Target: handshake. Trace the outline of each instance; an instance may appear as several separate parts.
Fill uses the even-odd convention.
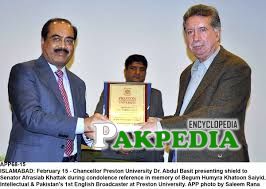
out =
[[[95,139],[95,127],[92,125],[95,123],[106,122],[104,123],[109,122],[110,122],[108,118],[107,117],[107,116],[97,113],[96,112],[93,116],[84,118],[84,133],[86,137],[91,139]]]
[[[84,133],[86,137],[91,139],[95,139],[95,134],[96,136],[95,130],[94,123],[109,123],[113,124],[107,117],[106,115],[98,114],[100,113],[95,113],[93,116],[84,118]],[[158,118],[150,117],[145,123],[141,124],[142,128],[141,126],[140,130],[144,130],[155,131],[157,130],[157,121],[161,120]]]

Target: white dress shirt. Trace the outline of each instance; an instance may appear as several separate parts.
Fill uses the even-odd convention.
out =
[[[70,85],[69,80],[67,76],[66,69],[64,66],[61,70],[63,73],[63,82],[64,88],[67,94],[69,105],[71,113],[71,114],[74,118],[74,109],[73,102]],[[88,146],[92,146],[93,142],[93,140],[87,139],[85,135],[82,133],[84,133],[84,118],[78,118],[76,126],[76,129],[75,134],[83,134],[83,137],[84,140]],[[58,77],[55,72],[59,69],[54,65],[49,63],[48,63],[53,72],[56,79],[58,82]],[[77,137],[75,137],[74,142],[73,151],[71,155],[75,155],[77,152]],[[64,158],[65,157],[68,155],[64,154]]]

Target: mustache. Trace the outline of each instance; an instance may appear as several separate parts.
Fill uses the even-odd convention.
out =
[[[64,48],[56,48],[58,49],[54,49],[54,52],[58,53],[59,52],[64,52],[68,54],[69,52],[69,50]]]
[[[198,42],[194,42],[193,41],[192,46],[202,46],[203,44],[203,43],[196,41]]]

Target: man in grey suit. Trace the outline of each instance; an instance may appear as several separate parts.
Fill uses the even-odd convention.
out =
[[[127,152],[129,151],[116,151],[109,149],[103,151],[103,158],[106,158],[107,161],[118,160],[124,161],[143,162],[154,162],[163,161],[163,151],[148,151],[144,150]],[[145,80],[148,63],[146,59],[143,55],[133,54],[126,59],[125,64],[124,75],[126,82],[144,82]],[[150,108],[148,112],[148,116],[160,118],[164,116],[164,113],[162,105],[162,96],[160,91],[156,89],[152,88],[150,96]],[[102,93],[99,101],[96,108],[95,113],[103,113],[103,93]]]
[[[183,18],[183,24],[185,40],[188,48],[196,58],[195,62],[187,67],[181,74],[177,109],[175,115],[166,117],[159,121],[152,117],[143,128],[148,129],[154,129],[155,127],[169,130],[174,129],[187,129],[187,119],[196,118],[202,119],[207,118],[233,118],[238,120],[239,124],[239,129],[234,131],[236,137],[241,146],[240,150],[211,150],[207,149],[201,150],[177,150],[169,160],[178,161],[249,161],[248,150],[244,132],[244,125],[246,108],[250,96],[251,86],[251,69],[244,60],[226,50],[220,45],[221,27],[220,19],[217,11],[214,7],[203,5],[195,5],[188,9]]]
[[[85,84],[81,79],[71,72],[65,67],[73,55],[75,43],[77,36],[77,29],[68,20],[60,18],[54,18],[46,22],[42,29],[42,41],[41,39],[42,54],[38,59],[18,64],[12,67],[8,85],[9,98],[12,111],[12,121],[13,123],[7,152],[5,161],[10,162],[58,162],[79,161],[81,142],[86,143],[89,145],[93,142],[88,137],[93,137],[94,130],[92,126],[93,122],[101,120],[106,120],[104,116],[98,114],[88,117],[86,113],[85,90]]]

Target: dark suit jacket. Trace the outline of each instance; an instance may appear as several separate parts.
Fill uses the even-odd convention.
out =
[[[50,162],[48,161],[57,162],[62,161],[67,138],[73,140],[75,136],[77,117],[85,117],[86,113],[85,90],[85,83],[79,78],[71,72],[67,70],[67,73],[70,84],[73,99],[74,113],[75,117],[68,117],[65,108],[62,96],[61,96],[56,79],[46,60],[42,55],[39,59],[15,65],[11,70],[8,87],[9,96],[12,112],[12,121],[13,123],[7,152],[5,161],[11,162],[15,162],[19,161],[24,162]],[[79,159],[81,140],[82,136],[78,134],[78,159]]]
[[[131,152],[127,155],[122,154],[118,151],[113,151],[115,150],[108,149],[103,151],[103,155],[102,153],[103,158],[106,158],[106,161],[114,160],[129,161],[148,162],[146,161],[153,162],[163,161],[163,151],[147,150],[148,151],[144,150],[133,151]],[[164,115],[164,113],[162,105],[162,96],[160,91],[156,89],[152,88],[151,91],[150,109],[148,112],[148,116],[151,117],[157,117],[162,118]],[[96,107],[95,113],[103,113],[103,92]]]
[[[245,114],[248,100],[249,100],[251,88],[251,70],[247,63],[239,57],[227,51],[222,47],[210,66],[194,94],[185,111],[182,116],[178,116],[182,105],[185,93],[191,77],[191,70],[192,64],[185,69],[181,75],[178,100],[178,104],[175,116],[165,117],[161,122],[163,129],[181,129],[186,128],[186,122],[188,118],[234,118],[238,119],[240,129],[234,132],[237,138],[242,147],[240,150],[234,151],[212,151],[208,150],[194,151],[186,150],[182,151],[178,151],[178,155],[177,157],[178,161],[249,161],[246,139],[245,140],[244,128]]]

